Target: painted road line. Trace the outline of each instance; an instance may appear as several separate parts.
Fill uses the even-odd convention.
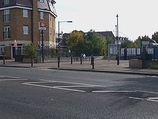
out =
[[[148,99],[146,100],[153,102],[158,102],[158,97],[148,97]]]
[[[99,90],[101,91],[91,91],[94,93],[129,93],[138,92],[136,91],[130,91],[126,90],[118,91],[113,91],[107,90],[109,91],[105,90],[107,91],[103,90]]]
[[[158,97],[148,97],[149,100],[158,100]]]
[[[39,85],[41,83],[37,84],[33,84],[32,82],[26,82],[21,84],[26,85],[37,87],[46,88],[57,89],[69,91],[80,92],[86,92],[82,90],[71,89],[65,88],[64,88],[60,86],[61,87],[57,86],[51,86]],[[44,81],[43,83],[45,83]]]
[[[62,81],[53,81],[42,79],[38,79],[41,81],[43,81],[47,83],[48,82],[49,83],[50,82],[61,83],[70,84],[81,85],[85,86],[83,85],[88,86],[95,86],[98,87],[96,86],[100,87],[104,87],[100,85],[87,84],[83,83],[70,82]]]
[[[148,97],[150,98],[145,98],[133,97],[128,97],[131,99],[144,101],[154,102],[158,103],[158,97],[152,98]],[[156,98],[156,99],[155,100],[155,98]]]
[[[14,78],[19,79],[20,77],[11,76],[5,75],[0,75],[0,78]]]
[[[154,78],[158,78],[158,76],[153,76],[155,75],[151,76],[147,76],[147,77]]]
[[[6,79],[7,78],[3,79],[0,79],[0,81],[25,81],[29,79],[13,79],[15,78],[11,79],[12,78]]]
[[[80,88],[84,87],[82,88],[86,87],[89,88],[87,87],[91,88],[89,87],[94,87],[95,88],[97,86],[84,85],[77,85],[73,86],[55,86],[57,87],[61,88],[59,87],[68,88],[79,88],[82,87]]]
[[[129,97],[129,99],[141,100],[146,101],[148,100],[144,98],[134,97]]]
[[[85,91],[86,93],[86,91],[74,89],[72,89],[61,87],[56,86],[52,88],[57,89],[69,91],[80,92],[84,93]]]

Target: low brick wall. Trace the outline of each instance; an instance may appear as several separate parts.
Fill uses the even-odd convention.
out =
[[[131,59],[130,61],[129,59],[129,67],[132,68],[142,68],[142,60],[135,59]],[[149,68],[150,66],[151,65],[158,64],[158,61],[148,60],[146,60],[146,68]]]
[[[132,68],[142,68],[142,60],[134,59],[130,60],[129,61],[129,67]]]

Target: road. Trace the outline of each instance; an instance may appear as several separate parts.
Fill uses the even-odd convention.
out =
[[[158,77],[154,76],[132,75],[123,74],[86,72],[66,71],[48,69],[26,68],[17,68],[1,67],[0,70],[0,119],[157,119],[158,117]]]

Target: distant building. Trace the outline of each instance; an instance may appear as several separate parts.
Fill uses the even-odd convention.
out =
[[[110,39],[114,41],[115,41],[115,37],[112,31],[97,31],[99,32],[95,32],[105,37],[107,40]]]
[[[41,22],[45,24],[46,25],[46,29],[44,33],[44,48],[46,48],[46,49],[55,47],[56,43],[55,32],[55,19],[57,16],[54,6],[55,2],[54,0],[0,0],[0,49],[0,53],[5,52],[6,59],[7,58],[14,58],[15,54],[15,48],[14,46],[18,46],[17,47],[18,54],[22,54],[24,45],[28,44],[32,42],[36,45],[37,49],[40,49],[41,45],[41,36],[39,28],[39,22]],[[16,41],[16,45],[15,45],[15,41]]]

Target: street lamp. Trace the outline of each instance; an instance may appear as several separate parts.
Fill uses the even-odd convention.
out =
[[[116,57],[117,61],[117,65],[119,65],[120,56],[120,52],[119,49],[120,51],[119,46],[119,31],[118,20],[118,16],[119,18],[118,13],[116,16],[117,20],[116,31],[117,29],[116,33],[116,37],[117,45],[117,56]]]
[[[58,69],[60,66],[60,43],[59,45],[60,41],[60,33],[61,35],[60,30],[60,23],[65,23],[63,22],[68,23],[72,23],[72,21],[58,21],[58,39],[57,37],[58,41],[57,40],[58,44]]]

